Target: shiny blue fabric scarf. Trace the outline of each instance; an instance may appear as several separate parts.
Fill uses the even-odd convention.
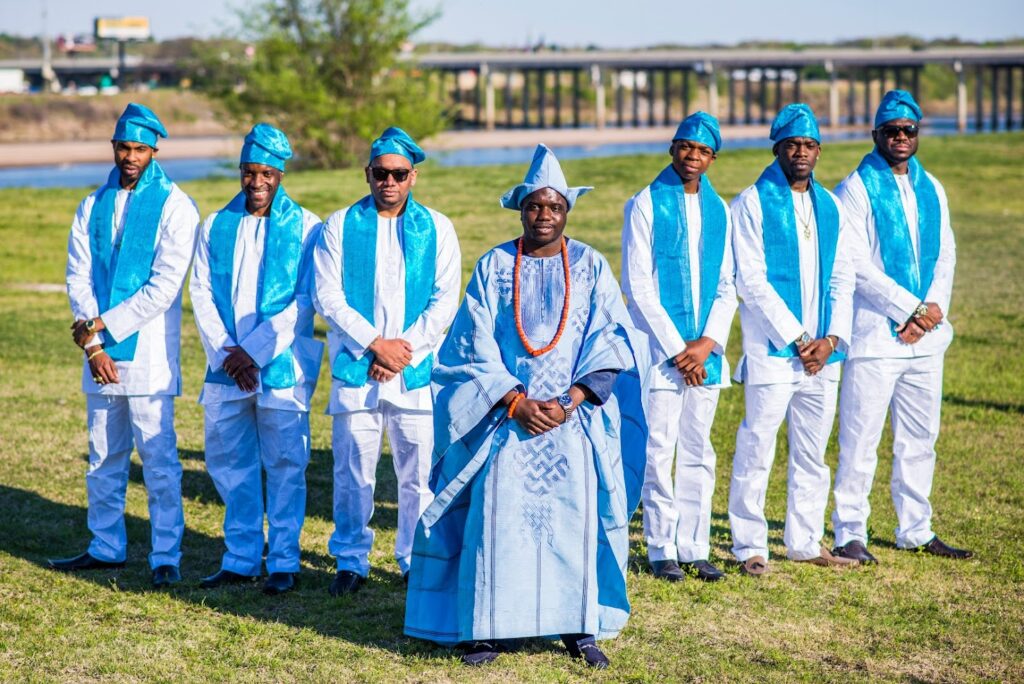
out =
[[[274,197],[266,227],[262,277],[257,308],[257,319],[260,324],[284,310],[295,298],[302,252],[304,220],[302,208],[290,198],[283,187],[279,187]],[[221,319],[232,338],[236,336],[232,291],[234,280],[234,255],[238,228],[247,214],[245,193],[240,191],[217,215],[210,230],[210,268],[213,299]],[[296,384],[292,350],[287,349],[259,370],[262,386],[274,389],[290,388]],[[222,369],[214,370],[208,367],[205,382],[235,386],[235,381]],[[313,332],[311,328],[301,334],[311,337]]]
[[[122,220],[124,228],[117,246],[113,245],[112,234],[116,195],[120,187],[120,170],[115,167],[110,173],[106,183],[99,191],[90,215],[89,228],[93,284],[100,312],[105,312],[133,295],[148,281],[155,255],[157,234],[164,205],[171,192],[172,183],[154,158],[143,172],[128,201],[126,213]],[[106,353],[116,361],[133,361],[137,345],[138,332],[127,338],[105,346]],[[117,258],[113,274],[110,269],[116,248]]]
[[[376,277],[376,246],[378,223],[378,213],[372,195],[367,195],[346,212],[343,230],[343,288],[347,302],[369,322],[374,325],[374,292]],[[428,210],[414,200],[410,193],[406,204],[402,224],[405,267],[405,307],[403,330],[409,328],[427,308],[433,293],[436,267],[436,227]],[[347,386],[360,387],[366,384],[373,354],[367,353],[358,359],[343,347],[335,358],[331,374]],[[406,389],[417,389],[429,385],[434,356],[432,351],[419,365],[406,367],[402,372]]]
[[[802,303],[798,239],[791,187],[777,159],[762,174],[755,184],[762,209],[762,226],[768,281],[787,305],[788,309],[798,320],[802,320]],[[818,232],[819,269],[818,326],[817,331],[807,331],[817,339],[824,336],[828,330],[831,316],[830,285],[839,234],[839,212],[828,192],[811,177],[810,184],[811,199]],[[794,341],[778,350],[773,343],[769,356],[778,357],[795,357],[800,356]],[[835,351],[828,357],[827,364],[845,359],[845,353]]]
[[[700,261],[701,280],[699,297],[700,307],[699,317],[693,309],[691,270],[684,189],[681,179],[670,164],[659,175],[651,185],[651,194],[653,209],[653,256],[658,275],[660,299],[680,335],[686,340],[695,340],[702,334],[717,291],[720,269],[724,255],[727,221],[723,205],[707,177],[702,177],[698,193],[702,222]],[[722,358],[713,351],[704,364],[707,374],[704,385],[721,384]]]
[[[910,157],[908,171],[917,202],[919,241],[919,260],[915,255],[907,221],[896,180],[889,165],[876,149],[864,157],[857,170],[867,192],[877,231],[881,256],[885,272],[899,284],[923,301],[932,282],[941,242],[941,209],[936,189],[916,157]],[[890,322],[894,336],[897,322]]]

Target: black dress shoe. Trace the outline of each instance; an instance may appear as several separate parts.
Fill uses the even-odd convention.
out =
[[[942,557],[960,560],[972,558],[974,554],[970,550],[954,548],[944,543],[936,536],[926,544],[917,548],[916,550]]]
[[[699,560],[697,561],[680,563],[680,569],[686,574],[706,582],[715,582],[725,579],[725,573],[706,560]]]
[[[330,595],[336,597],[348,594],[354,594],[366,581],[367,579],[356,573],[347,570],[337,571],[335,578],[331,583],[328,590]]]
[[[502,653],[508,650],[499,640],[492,641],[475,641],[470,644],[465,653],[462,654],[461,658],[464,664],[471,666],[480,666],[488,664],[492,662]]]
[[[223,569],[210,576],[203,578],[200,583],[200,587],[206,589],[216,588],[224,585],[233,584],[250,583],[256,581],[259,577],[244,575],[228,570]]]
[[[681,570],[679,564],[674,560],[666,560],[662,561],[652,561],[651,566],[654,577],[671,582],[682,581],[685,576]]]
[[[166,588],[181,581],[181,577],[179,569],[175,566],[171,565],[162,565],[155,568],[152,573],[152,586],[155,588]]]
[[[877,564],[877,560],[871,553],[867,551],[866,546],[858,540],[853,540],[842,546],[837,546],[832,549],[832,554],[842,558],[846,558],[859,561],[863,565]]]
[[[106,569],[121,568],[125,566],[125,561],[115,562],[102,560],[94,557],[87,551],[79,555],[71,558],[61,559],[51,559],[47,560],[49,569],[68,572],[92,569]]]
[[[597,669],[604,669],[608,668],[610,664],[609,660],[596,644],[595,637],[590,635],[584,635],[580,638],[581,635],[562,635],[561,638],[571,657],[576,658],[582,658],[587,666]]]
[[[270,595],[278,595],[284,593],[293,589],[296,584],[295,573],[283,572],[275,572],[269,574],[263,586],[263,593]]]

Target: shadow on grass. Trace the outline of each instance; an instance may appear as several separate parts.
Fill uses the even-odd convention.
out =
[[[261,594],[260,584],[231,586],[210,590],[198,588],[200,574],[218,569],[224,541],[187,527],[183,543],[182,582],[168,593],[177,600],[229,615],[313,631],[356,644],[381,648],[405,655],[442,659],[452,658],[452,651],[403,636],[405,586],[399,573],[373,569],[368,582],[358,594],[337,599],[328,597],[327,589],[334,576],[334,559],[328,555],[302,552],[303,567],[295,590],[284,596],[270,597]],[[4,516],[0,517],[0,550],[42,568],[47,568],[47,559],[77,554],[85,548],[89,537],[84,507],[54,502],[31,491],[0,485],[0,501],[4,502]],[[128,564],[122,569],[84,571],[72,574],[75,579],[92,583],[113,592],[155,593],[150,584],[150,572],[146,557],[150,545],[148,520],[127,514]]]
[[[947,394],[943,396],[943,402],[956,406],[970,408],[981,408],[1006,413],[1024,415],[1024,404],[1019,403],[1001,402],[992,401],[981,399],[971,399],[954,394]]]
[[[307,491],[306,518],[319,518],[328,523],[333,523],[333,458],[330,450],[314,449],[306,472]],[[391,456],[385,453],[381,455],[376,474],[377,482],[374,494],[375,509],[371,524],[376,529],[396,529],[398,520],[397,503],[397,481]],[[220,503],[221,499],[209,475],[205,469],[201,471],[185,469],[182,474],[182,498],[200,503]],[[141,465],[133,460],[130,465],[129,478],[131,482],[144,486],[144,479]],[[204,452],[193,450],[179,450],[179,458],[183,461],[205,461]],[[88,454],[81,454],[79,458],[88,463]]]

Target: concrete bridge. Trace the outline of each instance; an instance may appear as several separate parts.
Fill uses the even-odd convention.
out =
[[[145,59],[136,55],[125,55],[123,66],[118,57],[65,57],[52,60],[50,65],[59,83],[66,83],[73,80],[81,84],[96,82],[104,76],[123,77],[128,81],[153,80],[163,85],[175,85],[184,74],[183,68],[173,60],[165,59]],[[26,78],[33,87],[41,87],[46,79],[45,68],[42,60],[37,59],[16,59],[0,60],[0,69],[18,69],[23,71]]]
[[[434,53],[415,57],[455,114],[455,127],[488,130],[497,128],[642,127],[673,124],[695,109],[703,108],[730,125],[766,124],[783,104],[808,99],[807,84],[812,82],[825,100],[814,104],[823,121],[831,127],[869,123],[876,105],[887,88],[902,87],[912,91],[927,111],[929,103],[921,91],[921,72],[927,65],[937,65],[955,75],[955,119],[959,130],[1024,127],[1024,48],[961,48],[915,49],[832,49],[780,50],[705,49],[624,51]],[[176,84],[186,72],[174,60],[153,60],[127,55],[122,66],[117,57],[62,58],[51,63],[60,82],[97,80],[103,75],[118,75],[126,81],[153,80],[164,85]],[[38,85],[44,77],[40,60],[3,60],[0,67],[22,69],[30,81]]]
[[[802,87],[807,80],[827,82],[827,102],[817,110],[830,127],[869,122],[882,94],[891,87],[907,88],[921,100],[921,72],[928,64],[951,70],[956,78],[956,120],[959,130],[967,130],[973,89],[974,125],[977,129],[1024,126],[1024,48],[946,48],[922,50],[900,49],[846,49],[766,50],[711,49],[624,51],[438,53],[421,56],[418,63],[437,74],[441,95],[453,105],[460,125],[480,128],[513,127],[647,126],[672,124],[694,109],[694,101],[729,124],[767,123],[782,105],[803,99]]]

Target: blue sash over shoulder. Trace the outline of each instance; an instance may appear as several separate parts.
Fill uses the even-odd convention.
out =
[[[347,302],[369,322],[374,325],[374,296],[376,276],[376,247],[378,215],[373,197],[368,195],[347,210],[343,230],[343,288]],[[436,266],[436,227],[428,209],[416,202],[410,194],[404,211],[402,225],[402,241],[405,266],[405,307],[403,330],[408,329],[426,309],[433,295]],[[372,354],[367,353],[358,359],[343,347],[333,362],[332,375],[347,386],[360,387],[367,383]],[[429,385],[434,359],[432,351],[418,366],[406,366],[402,373],[406,389],[417,389]]]
[[[693,307],[691,270],[684,188],[680,177],[671,165],[664,169],[650,186],[653,209],[653,254],[658,277],[660,300],[680,335],[686,340],[694,340],[702,335],[717,291],[720,270],[724,255],[727,218],[721,201],[707,177],[702,177],[698,194],[702,219],[700,261],[701,283],[699,297],[700,307],[699,318]],[[715,385],[721,382],[722,358],[713,351],[704,364],[707,374],[704,384]]]
[[[115,306],[136,293],[149,278],[155,254],[157,235],[164,205],[171,192],[172,184],[155,158],[149,163],[132,192],[123,219],[124,228],[117,245],[113,245],[112,234],[116,195],[120,187],[120,171],[116,167],[110,172],[107,182],[99,191],[90,215],[89,228],[93,284],[101,313]],[[130,361],[134,359],[138,337],[136,333],[126,338],[104,346],[105,350],[114,361]],[[115,249],[117,253],[116,264],[111,272]]]
[[[791,187],[777,160],[765,169],[755,184],[762,209],[762,227],[768,281],[787,305],[788,309],[798,320],[802,318],[802,303],[798,241]],[[818,339],[827,334],[831,316],[830,284],[839,236],[839,212],[828,192],[812,176],[809,189],[818,233],[819,267],[818,330],[808,332]],[[769,355],[776,357],[794,357],[799,355],[794,342],[780,349],[773,344]],[[827,364],[845,359],[845,352],[835,351],[828,357]]]
[[[285,309],[295,298],[302,252],[304,221],[302,208],[290,198],[283,187],[279,187],[273,201],[266,229],[263,268],[257,312],[260,324]],[[236,336],[234,311],[232,301],[232,287],[234,280],[234,253],[238,228],[247,214],[244,193],[240,193],[216,215],[210,233],[210,257],[211,287],[215,304],[222,321],[232,338]],[[261,369],[261,383],[268,388],[281,389],[293,387],[296,383],[292,351],[289,347]],[[234,386],[235,382],[223,369],[215,370],[208,368],[205,382]],[[312,337],[311,329],[301,334]]]
[[[922,300],[926,297],[932,281],[941,243],[941,210],[936,188],[915,156],[909,159],[909,174],[917,204],[920,258],[915,256],[909,227],[900,197],[900,192],[890,166],[876,150],[864,157],[857,170],[867,192],[878,236],[881,256],[885,272],[899,284]],[[891,326],[895,335],[896,322],[892,322]]]

